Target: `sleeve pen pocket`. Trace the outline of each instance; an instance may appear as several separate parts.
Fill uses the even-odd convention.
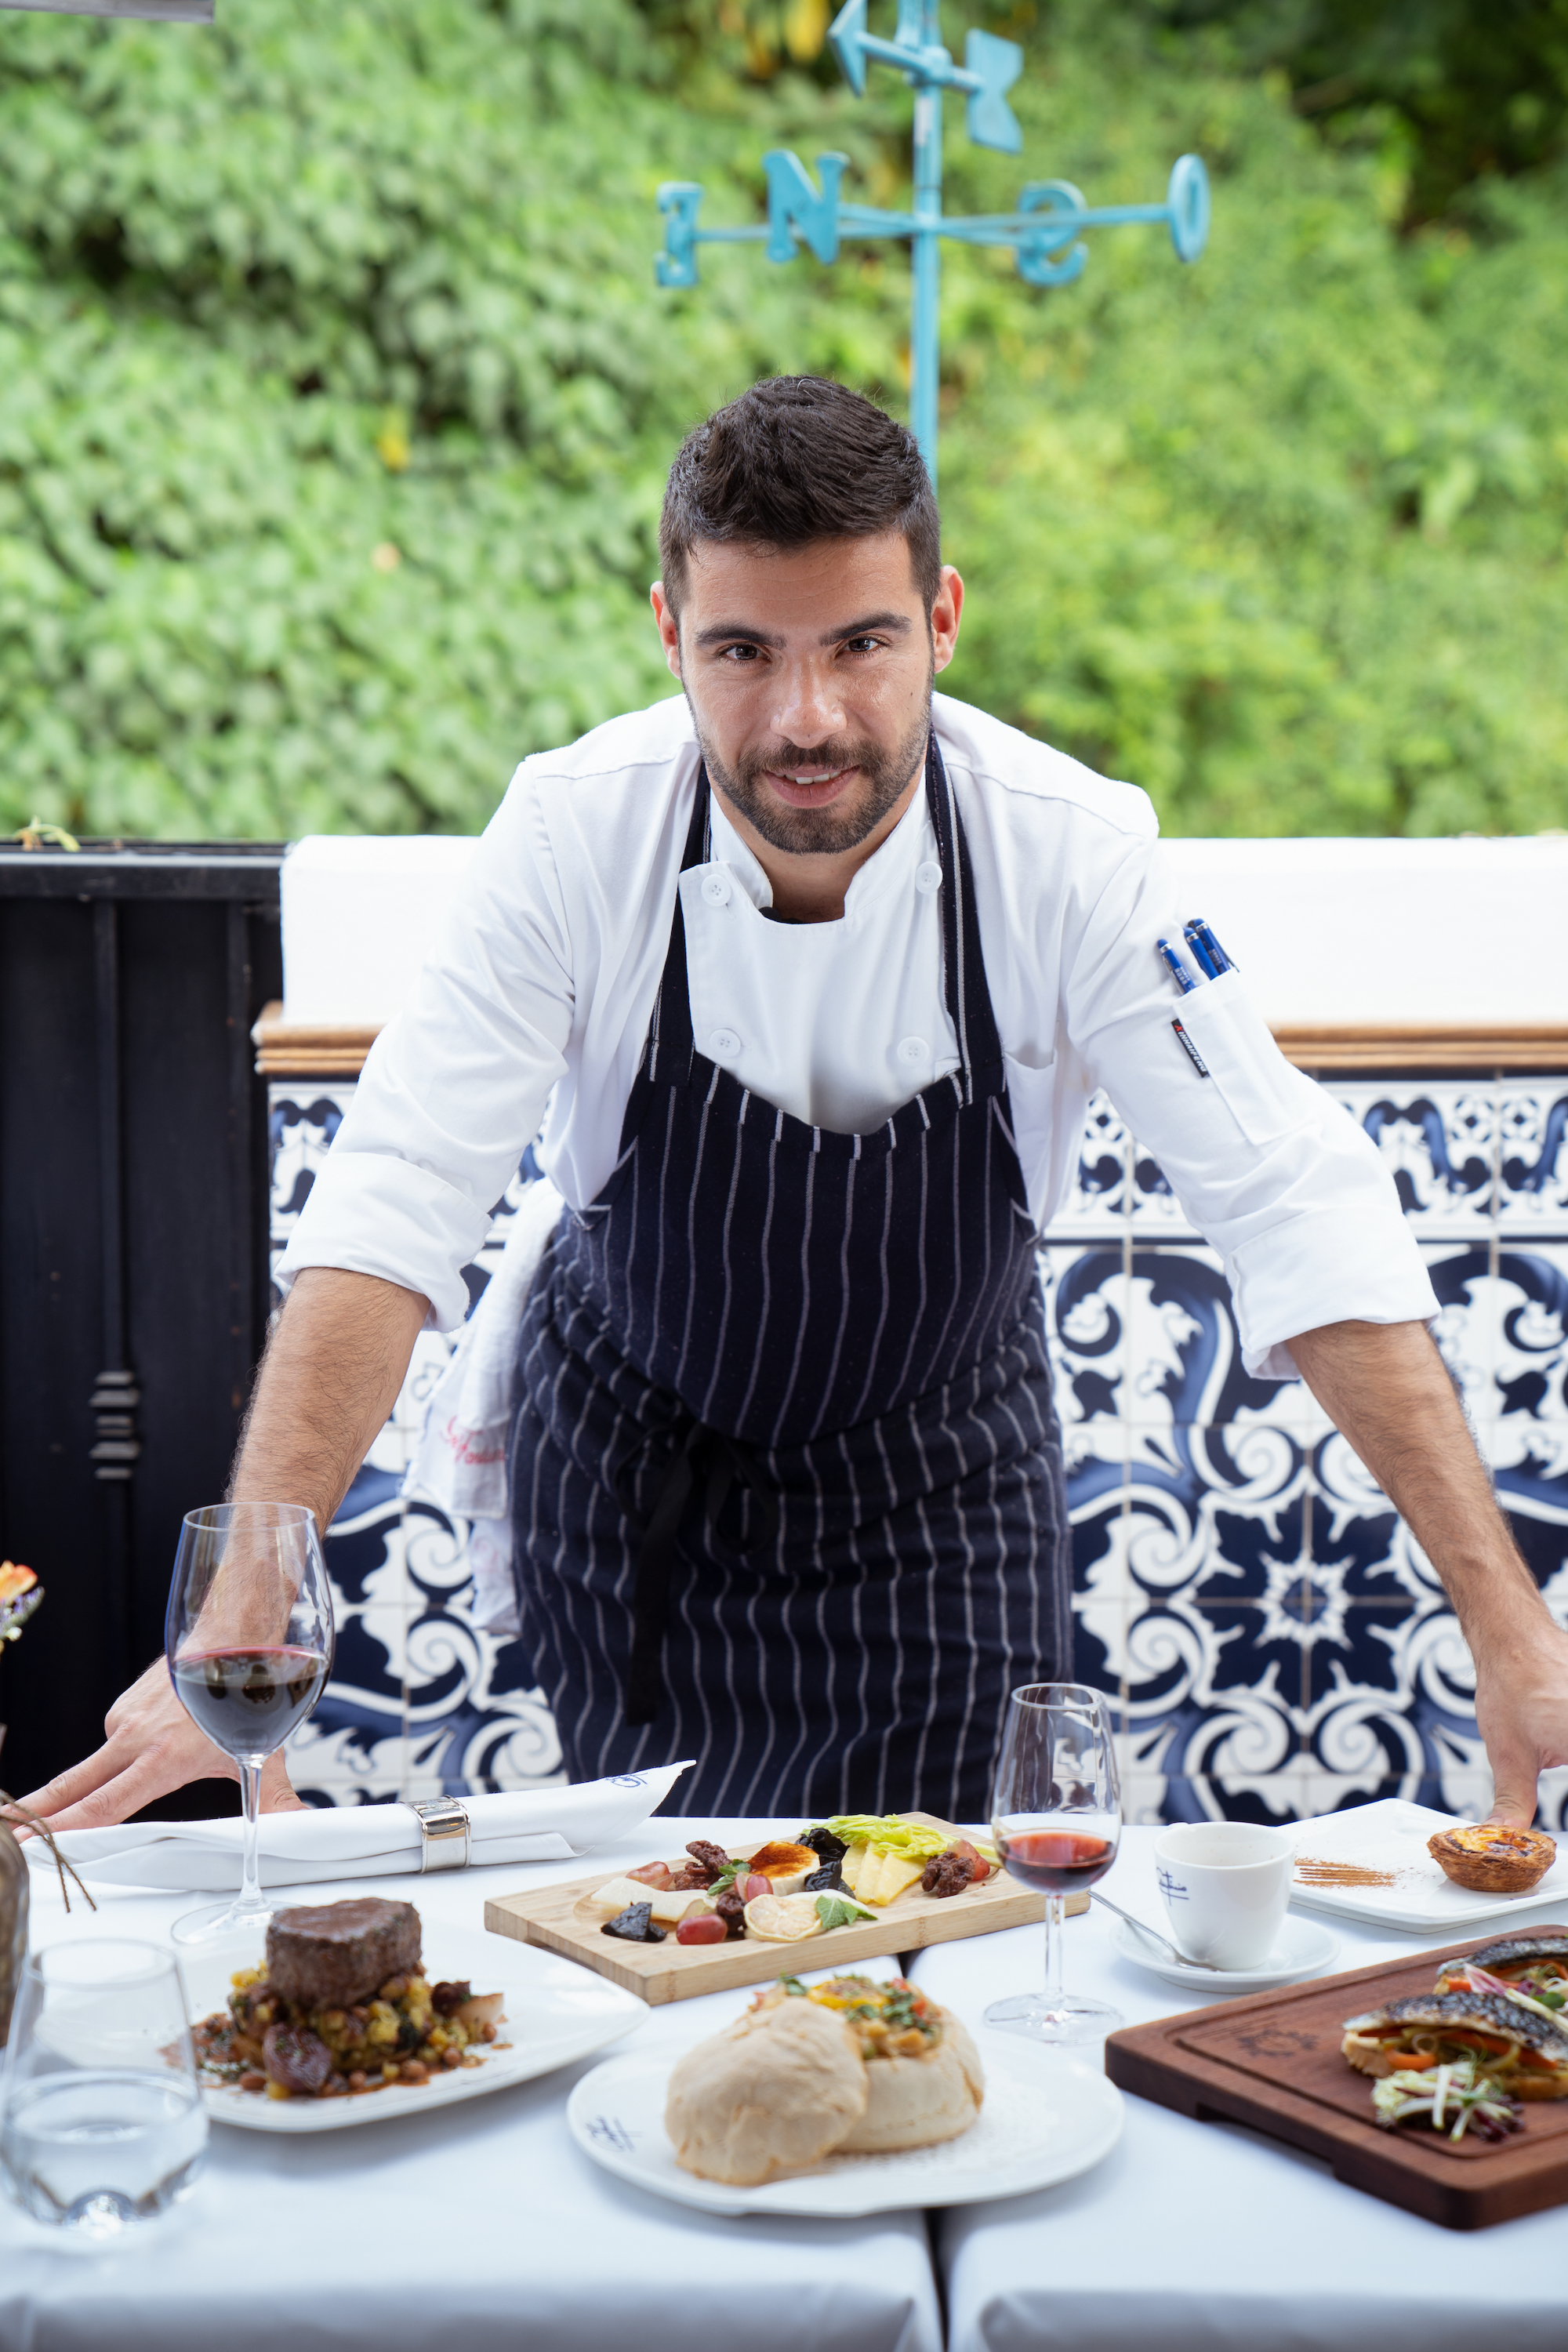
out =
[[[1158,941],[1158,952],[1183,992],[1179,1015],[1171,1022],[1177,1040],[1198,1076],[1213,1082],[1249,1142],[1264,1144],[1304,1123],[1310,1113],[1293,1069],[1284,1059],[1268,1028],[1245,994],[1239,977],[1205,922],[1194,918],[1184,929],[1184,943],[1203,978],[1196,982],[1167,940]]]

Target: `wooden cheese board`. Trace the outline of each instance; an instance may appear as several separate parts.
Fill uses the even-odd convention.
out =
[[[1340,2053],[1345,2021],[1391,2000],[1432,1990],[1439,1964],[1476,1951],[1495,1935],[1279,1990],[1260,1993],[1116,2032],[1106,2042],[1105,2071],[1116,2084],[1190,2116],[1242,2122],[1327,2160],[1337,2179],[1450,2229],[1475,2230],[1568,2201],[1568,2100],[1526,2102],[1522,2131],[1497,2143],[1467,2137],[1458,2144],[1425,2127],[1379,2128],[1373,2120],[1371,2079],[1352,2069]],[[1568,1933],[1568,1929],[1531,1926],[1531,1934]]]
[[[485,1927],[582,1963],[654,2005],[773,1980],[782,1973],[847,1967],[872,1957],[910,1952],[928,1945],[1043,1921],[1045,1897],[999,1872],[957,1895],[941,1899],[924,1895],[918,1885],[897,1897],[879,1917],[790,1943],[751,1939],[682,1948],[671,1932],[661,1945],[626,1944],[603,1935],[601,1919],[580,1909],[584,1898],[620,1873],[601,1871],[593,1876],[486,1900]],[[963,1831],[925,1812],[910,1811],[899,1818],[959,1838]],[[674,1868],[684,1857],[656,1847],[672,1824],[653,1821],[649,1843]],[[1067,1899],[1068,1913],[1088,1909],[1088,1893]],[[756,1850],[754,1845],[728,1849],[735,1856]]]

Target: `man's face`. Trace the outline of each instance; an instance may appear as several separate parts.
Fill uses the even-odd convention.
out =
[[[767,845],[792,856],[834,856],[853,850],[884,829],[919,772],[927,741],[932,678],[951,660],[963,598],[963,584],[949,566],[929,623],[912,575],[908,542],[894,531],[879,537],[826,541],[789,551],[752,545],[701,542],[693,551],[678,623],[658,585],[651,593],[668,665],[685,688],[710,779]]]

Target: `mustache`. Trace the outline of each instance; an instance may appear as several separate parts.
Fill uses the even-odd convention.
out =
[[[746,753],[739,763],[741,774],[752,781],[770,770],[788,774],[811,769],[829,772],[855,766],[875,773],[884,756],[874,746],[846,738],[832,739],[809,749],[787,741],[776,746]]]

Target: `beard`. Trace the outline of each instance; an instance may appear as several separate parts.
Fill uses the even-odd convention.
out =
[[[890,751],[868,740],[837,737],[806,749],[786,741],[745,752],[731,772],[717,758],[693,710],[693,719],[710,779],[772,847],[793,856],[835,856],[855,849],[873,833],[893,809],[925,755],[931,723],[931,683],[922,710],[902,740]],[[766,771],[835,770],[858,767],[863,782],[853,795],[818,810],[795,808],[774,798],[765,782]]]

